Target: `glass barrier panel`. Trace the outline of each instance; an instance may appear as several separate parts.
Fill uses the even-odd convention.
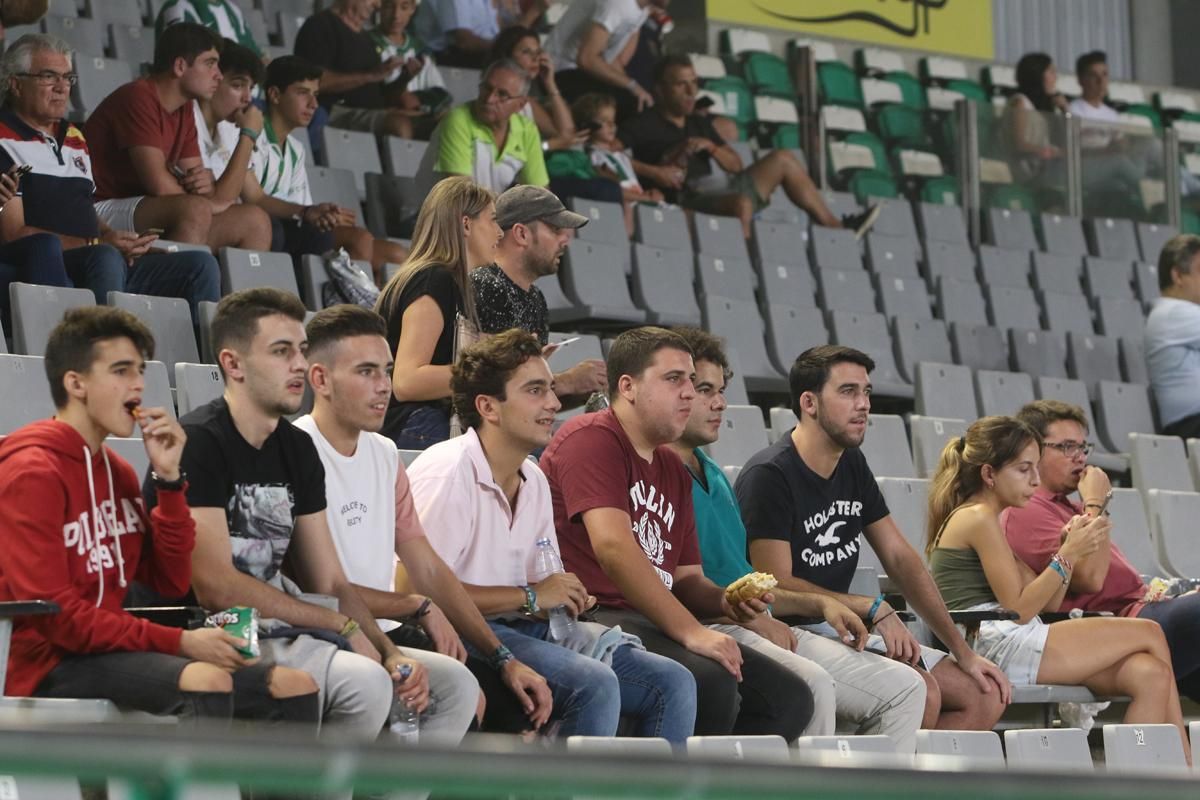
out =
[[[1083,216],[1088,217],[1106,217],[1125,218],[1162,224],[1167,222],[1164,140],[1162,133],[1145,117],[1124,115],[1115,121],[1097,120],[1080,117],[1080,176]]]

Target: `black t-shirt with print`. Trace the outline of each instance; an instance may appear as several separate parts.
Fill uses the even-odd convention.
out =
[[[241,572],[264,581],[272,581],[280,570],[298,517],[326,510],[324,467],[309,435],[282,418],[274,431],[258,450],[249,444],[237,430],[224,398],[219,398],[190,412],[179,421],[188,435],[180,464],[188,480],[187,501],[192,508],[217,507],[225,509],[234,566]],[[148,478],[143,493],[151,503],[155,496]]]
[[[494,334],[517,328],[535,335],[544,347],[548,342],[549,332],[548,306],[540,289],[535,284],[527,291],[512,281],[497,264],[491,264],[473,270],[470,275],[481,333]]]
[[[742,469],[735,484],[735,490],[749,541],[764,539],[788,541],[792,549],[792,576],[842,594],[848,591],[858,563],[861,533],[863,528],[889,515],[887,505],[861,451],[856,448],[845,450],[829,480],[817,475],[802,461],[789,435],[753,456]]]
[[[665,118],[659,109],[652,106],[625,122],[619,129],[619,138],[624,145],[631,150],[633,159],[646,164],[660,165],[668,152],[689,138],[695,137],[709,139],[719,147],[724,145],[725,141],[716,130],[709,115],[693,114],[686,116],[682,128]],[[688,157],[686,179],[687,185],[712,174],[711,155],[698,153]],[[663,191],[668,201],[674,202],[679,193],[675,190],[643,177],[641,181]]]

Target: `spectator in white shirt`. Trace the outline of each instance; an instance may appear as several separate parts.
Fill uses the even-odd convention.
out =
[[[1200,437],[1200,237],[1184,233],[1173,238],[1164,247],[1159,259],[1159,283],[1162,296],[1155,303],[1147,318],[1144,343],[1147,368],[1159,410],[1163,433],[1187,438]]]

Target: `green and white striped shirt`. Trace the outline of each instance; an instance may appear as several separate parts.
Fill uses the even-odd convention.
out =
[[[241,10],[233,0],[167,0],[159,12],[155,26],[156,37],[169,25],[183,21],[201,24],[218,33],[223,37],[233,40],[262,56],[262,49],[254,39],[252,32],[247,25]]]
[[[307,178],[305,148],[297,134],[289,135],[284,143],[280,144],[268,117],[264,119],[264,126],[256,145],[256,155],[251,161],[255,175],[263,189],[268,195],[284,201],[306,206],[314,204],[312,198]],[[300,136],[305,134],[304,129],[299,129]]]

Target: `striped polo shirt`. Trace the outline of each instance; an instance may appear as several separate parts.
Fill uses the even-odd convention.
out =
[[[256,177],[266,194],[284,201],[306,206],[313,204],[307,177],[304,145],[296,135],[289,135],[282,144],[278,140],[269,117],[265,115],[263,129],[256,144],[256,155],[250,161]]]
[[[93,205],[94,181],[91,160],[83,134],[74,124],[64,121],[58,122],[58,135],[53,137],[34,128],[22,120],[8,107],[0,109],[0,172],[6,171],[14,165],[29,164],[33,169],[21,179],[18,194],[22,199],[25,224],[59,234],[87,239],[99,236],[99,222]]]

